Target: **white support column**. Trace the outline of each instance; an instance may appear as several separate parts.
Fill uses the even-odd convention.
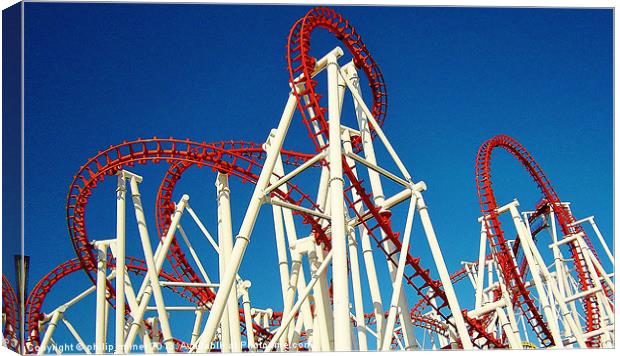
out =
[[[132,175],[130,181],[131,191],[140,238],[145,259],[147,266],[147,275],[150,282],[150,286],[154,297],[157,308],[162,333],[164,338],[162,342],[165,346],[168,353],[174,353],[175,351],[171,328],[170,327],[167,313],[159,280],[159,269],[155,261],[145,218],[140,196],[138,185],[142,180],[140,176]]]
[[[516,318],[514,306],[511,300],[511,298],[506,286],[505,282],[503,278],[499,278],[499,283],[502,293],[502,297],[505,302],[505,312],[507,315],[508,321],[511,326],[511,330],[513,333],[513,343],[520,345],[519,348],[523,347],[522,346],[522,341]],[[499,272],[498,275],[502,275]]]
[[[497,308],[496,311],[500,324],[504,331],[509,343],[511,349],[521,349],[522,345],[520,340],[516,338],[512,323],[509,320],[502,308]]]
[[[200,353],[205,353],[210,350],[211,343],[215,335],[216,329],[220,322],[231,290],[252,232],[262,203],[264,198],[264,190],[267,186],[284,139],[288,130],[297,102],[296,97],[291,93],[276,132],[275,135],[271,135],[267,140],[271,141],[271,146],[267,151],[267,156],[262,170],[257,183],[235,242],[224,280],[220,280],[220,287],[213,303],[212,309],[203,332],[199,340],[197,351]]]
[[[109,245],[108,241],[96,241],[94,244],[97,252],[97,256],[96,301],[95,340],[95,349],[96,353],[104,353],[106,348],[105,329],[106,310],[105,305],[107,302],[106,298],[107,268],[107,249]]]
[[[361,351],[368,351],[366,330],[364,316],[364,306],[361,282],[359,261],[357,247],[357,242],[354,228],[350,228],[348,233],[349,237],[348,242],[352,284],[354,296],[354,302],[357,330],[357,339],[358,349]],[[352,145],[350,135],[348,130],[344,130],[342,134],[343,148],[345,153],[352,152]],[[355,163],[351,158],[346,157],[346,161],[356,176]],[[341,80],[344,86],[344,80],[339,76],[339,85]]]
[[[304,291],[300,294],[299,298],[292,309],[290,314],[285,318],[281,321],[281,327],[278,329],[265,349],[265,352],[271,351],[275,347],[275,343],[279,340],[283,332],[293,319],[295,314],[299,311],[306,298],[309,296],[312,289],[318,280],[320,275],[324,274],[330,262],[332,262],[333,250],[328,253],[328,254],[315,273],[312,277],[309,283]],[[349,336],[347,334],[347,339]]]
[[[486,265],[486,252],[487,238],[486,223],[482,220],[481,226],[480,241],[479,252],[478,267],[476,283],[477,283],[475,293],[475,308],[478,308],[482,306],[484,290],[484,273]]]
[[[615,267],[614,261],[614,257],[609,248],[598,227],[594,220],[593,216],[589,217],[589,221],[599,240],[599,241],[603,247],[610,262],[613,268],[614,267]]]
[[[342,114],[342,109],[344,101],[344,97],[346,90],[346,84],[344,79],[342,75],[338,75],[337,77],[338,91],[338,112]],[[344,68],[350,66],[354,66],[353,60],[346,64],[341,68]]]
[[[344,216],[344,185],[342,163],[342,147],[340,137],[340,119],[338,89],[338,66],[336,57],[331,55],[328,59],[327,69],[328,79],[328,96],[329,104],[328,108],[329,124],[329,148],[330,182],[329,186],[331,214],[331,239],[333,255],[332,269],[333,287],[334,333],[334,351],[351,351],[351,325],[349,315],[349,288],[346,245],[346,234]]]
[[[124,354],[125,330],[125,306],[126,302],[125,295],[125,281],[124,277],[125,269],[125,250],[126,208],[126,179],[124,171],[120,171],[118,175],[116,195],[117,218],[115,251],[116,269],[115,289],[116,297],[115,326],[115,341],[116,343],[115,354]]]
[[[229,320],[229,314],[228,301],[224,310],[222,319],[219,327],[220,333],[219,342],[220,340],[220,348],[223,353],[227,353],[231,352],[231,341]],[[221,213],[218,201],[218,234],[219,246],[218,244],[219,252],[219,279],[223,280],[226,268],[226,254],[224,251],[224,245],[222,238],[223,233],[221,232],[222,226]],[[219,192],[218,194],[218,199],[219,201]]]
[[[553,318],[553,314],[542,283],[541,275],[546,280],[551,280],[552,278],[532,239],[530,232],[526,229],[517,209],[518,203],[516,200],[510,207],[510,213],[513,218],[518,233],[521,241],[522,248],[529,265],[539,297],[547,322],[553,337],[556,348],[564,348],[563,342],[559,331],[558,320]],[[564,299],[561,295],[555,283],[550,283],[549,286],[557,301],[561,311],[564,322],[570,328],[580,347],[586,347],[581,330],[578,328],[567,307]]]
[[[316,307],[313,322],[313,341],[313,351],[333,351],[333,323],[329,321],[333,321],[332,311],[329,307],[330,301],[328,294],[328,287],[325,275],[321,275],[313,290],[313,296]],[[330,214],[329,193],[329,183],[330,173],[328,167],[322,167],[316,201],[318,206],[327,214]],[[321,263],[322,256],[322,246],[315,245],[306,250],[307,256],[310,266],[310,270],[311,274],[315,274],[318,267]],[[305,286],[305,281],[301,280],[297,290],[301,292]],[[329,221],[322,221],[322,227],[327,227]],[[289,245],[294,245],[290,241]],[[303,272],[302,268],[299,273]],[[296,251],[296,248],[291,251]]]
[[[191,336],[190,345],[194,344],[198,338],[200,334],[200,327],[201,327],[204,314],[204,310],[202,309],[197,309],[195,312],[195,320]]]
[[[127,303],[132,311],[132,317],[134,317],[134,312],[140,309],[132,283],[128,274],[125,271],[125,294]],[[148,334],[143,327],[142,317],[138,320],[134,319],[130,327],[136,327],[136,330],[142,330],[143,342],[144,349],[145,353],[151,354],[155,352],[150,338]],[[126,344],[124,345],[125,350],[129,350],[132,348]],[[150,297],[150,291],[149,294],[146,298]],[[148,281],[148,278],[145,278],[145,281]]]
[[[551,306],[551,311],[553,316],[555,320],[558,320],[558,313],[556,308],[557,302],[553,293],[548,293],[549,302],[552,307]],[[556,283],[555,279],[552,275],[551,278],[547,280],[545,280],[545,284],[547,285],[547,290],[549,291],[553,290],[550,288],[552,288],[551,284],[555,284]]]
[[[280,278],[280,283],[283,302],[284,307],[283,314],[285,316],[289,313],[292,306],[292,300],[289,300],[289,291],[294,292],[294,288],[291,288],[289,273],[289,269],[287,251],[284,230],[282,207],[276,205],[272,205],[272,209],[274,221],[274,226]],[[288,333],[284,331],[283,336],[283,341],[286,345],[289,342]],[[276,177],[272,175],[272,184],[276,178]]]
[[[305,277],[301,268],[301,264],[297,264],[296,268],[292,268],[292,270],[297,269],[291,275],[296,277],[295,281],[291,284],[289,289],[292,293],[287,301],[286,307],[289,313],[294,303],[295,290],[300,292],[304,290],[306,286]],[[301,307],[300,317],[303,321],[302,325],[306,328],[306,335],[309,340],[312,338],[314,332],[313,325],[312,314],[310,304],[307,300]],[[289,341],[293,338],[295,331],[293,328],[289,328],[288,335]]]
[[[285,228],[291,259],[290,272],[287,272],[288,276],[288,283],[286,286],[286,295],[284,301],[284,313],[283,317],[289,312],[293,305],[296,291],[300,292],[305,289],[306,284],[304,272],[302,266],[302,255],[299,249],[295,248],[297,241],[297,234],[293,215],[291,210],[286,208],[281,208],[280,212],[284,221],[284,230]],[[307,302],[302,305],[301,310],[308,339],[312,339],[314,330],[312,326],[312,313],[310,308],[310,304]],[[275,175],[284,176],[284,168],[279,154],[274,169]],[[288,338],[290,341],[295,330],[289,327]],[[285,195],[288,191],[287,187],[284,183],[280,189]],[[286,248],[286,243],[282,243],[282,247]],[[323,170],[321,176],[328,171]],[[283,256],[286,256],[286,249]],[[319,156],[325,156],[321,153]],[[327,184],[318,184],[323,186]],[[328,179],[324,179],[326,183]]]
[[[551,304],[550,303],[541,278],[540,273],[541,266],[539,266],[533,255],[526,236],[527,232],[524,224],[516,208],[517,203],[516,200],[508,206],[520,240],[522,249],[529,266],[534,282],[534,285],[538,294],[538,298],[549,329],[556,348],[563,348],[562,338],[559,332],[558,320],[554,318]]]
[[[354,229],[349,229],[349,256],[351,268],[351,274],[354,299],[355,314],[357,334],[358,351],[368,351],[366,328],[364,317],[364,306],[361,281],[359,266],[356,237]]]
[[[490,287],[494,284],[493,273],[493,269],[497,269],[497,264],[494,258],[493,260],[486,261],[487,276],[488,282],[489,287]],[[483,305],[485,301],[490,301],[493,299],[491,298],[492,290],[489,288],[485,290],[486,292],[486,298],[484,298],[483,303]],[[498,275],[500,274],[498,270]]]
[[[452,312],[456,327],[464,349],[469,350],[474,347],[469,336],[459,303],[453,286],[438,242],[430,218],[426,205],[420,192],[415,192],[418,202],[418,208],[420,216],[427,239],[438,273],[444,289],[448,304]]]
[[[402,286],[404,271],[406,264],[406,259],[408,255],[409,245],[417,199],[412,192],[409,209],[407,216],[406,224],[401,249],[399,253],[398,267],[393,280],[393,290],[390,305],[390,310],[388,316],[384,337],[382,343],[382,351],[389,351],[392,339],[396,317],[399,312],[399,307],[398,300],[402,292]],[[405,349],[411,350],[414,345],[410,345]],[[401,309],[401,315],[403,312]],[[406,313],[409,311],[403,311]]]
[[[157,275],[160,273],[168,251],[178,227],[181,218],[189,199],[189,195],[183,195],[176,207],[174,214],[172,216],[170,226],[165,236],[159,245],[154,255],[154,261]],[[132,323],[127,333],[125,345],[126,350],[130,348],[134,341],[140,329],[144,314],[148,305],[152,291],[152,287],[150,283],[150,278],[145,278],[136,297],[139,301],[139,307],[135,309],[133,307],[131,315],[133,319]]]
[[[375,315],[376,326],[377,350],[380,346],[380,341],[383,337],[384,325],[384,320],[385,320],[382,300],[374,260],[372,246],[366,229],[362,226],[360,229],[362,253],[365,268],[373,306],[373,310]]]
[[[307,255],[311,265],[311,273],[318,276],[318,282],[314,284],[313,293],[314,301],[316,306],[315,311],[316,313],[315,330],[320,332],[321,347],[322,351],[333,351],[334,339],[335,339],[334,332],[333,313],[330,307],[330,302],[327,279],[325,274],[319,274],[318,269],[324,262],[323,252],[322,247],[317,245],[314,250]]]
[[[104,315],[105,315],[104,322],[104,340],[106,340],[106,350],[105,352],[111,351],[110,347],[114,345],[108,345],[107,342],[108,336],[109,316],[110,307],[111,303],[105,303],[104,306],[105,310]],[[107,290],[106,293],[106,300],[110,300],[111,295],[109,290]]]
[[[223,262],[220,266],[220,278],[223,278],[227,263],[230,261],[232,250],[232,227],[230,201],[230,192],[228,180],[228,175],[218,173],[216,181],[218,204],[218,238],[220,246],[220,261]],[[227,324],[230,338],[230,350],[233,352],[241,352],[241,338],[239,324],[238,300],[236,282],[234,279],[229,295],[226,308],[226,314],[228,314],[228,321],[226,324],[223,319],[222,325]],[[222,334],[226,335],[224,329]]]
[[[552,250],[554,258],[554,262],[556,273],[556,277],[558,288],[558,292],[562,298],[566,298],[567,294],[566,294],[564,282],[566,278],[564,272],[564,260],[557,244],[557,234],[555,222],[555,215],[552,208],[550,210],[548,216],[550,223],[547,229],[548,229],[554,243],[552,245]],[[565,327],[564,332],[564,337],[570,336],[570,329]]]
[[[78,343],[82,350],[76,350],[78,351],[82,351],[87,354],[91,354],[93,352],[91,352],[86,344],[73,325],[67,320],[64,317],[61,319],[67,328],[74,337]]]
[[[384,314],[380,292],[373,255],[372,245],[369,238],[368,233],[364,225],[360,224],[359,228],[362,252],[366,272],[367,280],[369,286],[373,308],[375,316],[376,330],[376,348],[380,350],[384,326]],[[343,132],[343,148],[345,153],[349,153],[353,151],[349,131]],[[354,207],[358,213],[362,213],[363,205],[357,192],[351,191],[353,201],[358,201]],[[349,157],[346,157],[346,161],[356,178],[358,177],[355,161]],[[365,339],[366,333],[363,337],[359,338],[361,344]],[[355,235],[353,231],[351,235],[353,239]],[[358,319],[357,324],[361,325]],[[363,330],[368,329],[364,326]],[[353,259],[353,255],[349,258]]]
[[[369,163],[376,166],[377,164],[371,131],[371,125],[375,126],[376,122],[363,101],[359,82],[359,78],[354,66],[347,66],[344,75],[345,82],[354,97],[354,104],[365,157]],[[408,312],[409,304],[407,298],[403,290],[399,298],[400,318],[404,340],[408,346],[414,345],[415,338],[412,323]],[[384,207],[385,197],[380,176],[376,170],[368,169],[370,183],[375,204],[380,207]],[[411,177],[387,139],[383,134],[380,127],[376,127],[376,132],[380,137],[385,146],[406,180],[411,182]],[[377,333],[378,337],[383,337],[383,310],[375,310],[377,323]],[[372,253],[364,253],[365,259],[366,267],[370,269],[369,273],[373,274],[374,261],[372,261]],[[386,261],[392,280],[394,280],[395,271],[396,267],[389,261]],[[389,240],[384,243],[384,249],[389,252],[393,251],[395,247]],[[379,294],[373,290],[379,286],[373,286],[376,275],[369,278],[371,293]],[[376,305],[376,309],[383,309],[380,296],[374,296],[373,302],[377,301],[381,304]],[[362,248],[366,251],[364,239],[368,239],[367,235],[362,229]],[[382,240],[386,238],[385,232],[381,231]],[[380,349],[381,341],[377,341],[377,349]]]
[[[241,291],[244,314],[246,329],[246,335],[248,346],[249,351],[252,352],[256,351],[253,323],[251,308],[251,304],[249,294],[249,289],[251,286],[251,281],[244,281],[238,285]]]
[[[504,307],[499,307],[496,313],[496,315],[502,325],[509,323],[509,328],[504,327],[504,331],[510,331],[511,345],[517,345],[510,348],[522,348],[522,342],[514,310],[514,305],[512,304],[511,297],[502,274],[499,270],[496,270],[501,293],[501,299],[504,303]],[[507,313],[507,319],[503,319],[506,317]]]

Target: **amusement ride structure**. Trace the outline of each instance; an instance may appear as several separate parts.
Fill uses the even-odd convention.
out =
[[[572,214],[569,203],[562,202],[534,158],[515,139],[496,135],[481,146],[476,162],[476,181],[481,212],[479,257],[449,274],[424,197],[426,183],[412,176],[381,126],[387,116],[387,92],[381,71],[353,26],[339,14],[328,8],[314,8],[294,24],[289,33],[287,49],[290,91],[280,120],[263,144],[241,141],[208,143],[168,138],[137,139],[109,147],[88,160],[74,176],[67,198],[67,219],[69,234],[77,256],[53,269],[31,289],[25,305],[23,336],[16,330],[18,303],[10,283],[3,277],[3,333],[6,346],[21,353],[83,352],[88,353],[250,351],[311,351],[521,348],[614,347],[614,276],[603,267],[615,261],[592,216],[578,221]],[[511,153],[530,174],[543,195],[539,205],[520,212],[518,200],[501,205],[495,198],[490,169],[491,154],[498,147]],[[239,271],[256,234],[262,240],[275,238],[278,276],[270,279],[268,288],[277,290],[282,299],[266,306],[250,297],[260,286]],[[116,234],[111,240],[89,235],[86,214],[90,196],[104,181],[116,179]],[[217,226],[212,226],[192,202],[200,197],[174,191],[185,172],[193,166],[212,168],[217,207]],[[160,163],[168,166],[157,193],[155,229],[149,229],[139,187],[145,178],[135,173],[139,166]],[[296,113],[301,117],[316,151],[301,154],[283,147]],[[326,29],[340,41],[353,60],[342,64],[346,52],[339,46],[319,58],[311,55],[310,36],[318,28]],[[90,282],[73,299],[56,292],[71,276],[85,272]],[[254,184],[243,211],[230,208],[236,181]],[[467,311],[453,285],[468,280],[474,303]],[[95,310],[72,321],[69,311],[90,300]],[[370,100],[364,101],[361,83],[369,84]],[[195,247],[199,240],[209,242],[209,252]],[[139,246],[140,256],[128,255],[129,246]],[[129,226],[128,213],[135,218],[138,234]],[[417,251],[429,251],[423,261]],[[347,112],[345,97],[353,100]],[[605,254],[599,257],[594,242]],[[233,221],[241,223],[233,232]]]

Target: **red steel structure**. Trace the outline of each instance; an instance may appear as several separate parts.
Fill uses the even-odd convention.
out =
[[[528,317],[527,321],[536,332],[541,343],[545,346],[553,345],[550,332],[523,281],[520,277],[523,273],[516,272],[519,266],[515,265],[508,247],[497,213],[498,206],[492,186],[490,162],[493,150],[501,148],[513,155],[528,172],[540,190],[547,204],[552,208],[558,219],[562,232],[566,235],[573,235],[579,233],[585,233],[579,225],[572,225],[576,220],[569,211],[563,208],[560,198],[541,168],[526,149],[517,141],[507,135],[498,135],[488,140],[482,144],[478,151],[476,163],[476,181],[480,206],[483,215],[489,215],[490,219],[484,221],[487,226],[488,238],[499,261],[504,278],[509,282],[518,305]],[[574,242],[570,242],[571,253],[578,274],[581,287],[584,291],[594,287],[592,278],[600,278],[600,276],[591,276],[584,263],[584,258]],[[587,321],[587,332],[593,331],[599,328],[599,319],[598,304],[594,295],[585,298]],[[598,346],[598,339],[594,338],[589,341],[589,346]],[[586,234],[585,240],[593,251],[595,250]]]

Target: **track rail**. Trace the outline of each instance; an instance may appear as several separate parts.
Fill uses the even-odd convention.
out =
[[[293,91],[298,99],[298,109],[318,152],[324,148],[317,138],[323,134],[328,135],[328,127],[325,108],[321,106],[321,96],[316,91],[317,82],[311,78],[315,67],[316,59],[310,55],[310,38],[313,31],[318,28],[323,28],[331,33],[344,44],[352,55],[354,63],[357,68],[361,68],[367,77],[372,94],[372,113],[377,122],[382,126],[387,114],[387,91],[382,72],[354,27],[339,14],[330,8],[318,7],[312,9],[303,17],[296,21],[289,32],[287,48],[287,64]],[[314,130],[317,125],[319,130]]]
[[[176,161],[171,163],[161,182],[156,199],[156,223],[158,236],[163,236],[168,229],[171,222],[171,217],[175,209],[175,204],[172,199],[174,190],[183,173],[189,168],[197,164],[186,161]],[[171,244],[169,253],[167,257],[172,266],[174,272],[177,277],[192,282],[204,282],[188,262],[180,246],[176,237],[174,237]],[[259,161],[264,158],[264,151],[261,145],[255,143],[242,141],[229,141],[219,143],[216,145],[224,147],[231,153],[241,155]],[[282,149],[281,154],[284,164],[296,166],[304,162],[313,156]],[[208,294],[203,296],[203,299],[210,301],[216,296],[209,291],[205,292],[201,291]],[[193,294],[201,293],[200,289],[188,288]],[[257,178],[254,175],[250,181],[255,182]],[[293,189],[298,190],[296,186],[288,185]],[[231,172],[230,168],[225,172]],[[219,170],[224,171],[220,167]]]
[[[287,51],[288,68],[291,87],[298,100],[298,109],[318,152],[325,149],[326,145],[321,145],[319,138],[322,134],[328,136],[328,124],[325,116],[327,109],[321,105],[321,95],[316,92],[317,82],[312,79],[312,74],[315,68],[316,59],[310,55],[310,38],[313,31],[318,28],[326,29],[345,45],[353,57],[354,64],[364,72],[368,80],[372,93],[372,114],[379,125],[383,124],[387,114],[387,91],[381,71],[354,27],[338,13],[328,8],[318,7],[312,9],[294,24],[289,33]],[[397,265],[396,253],[400,250],[401,244],[398,233],[391,229],[391,212],[381,210],[376,206],[370,194],[365,191],[346,161],[343,158],[343,171],[351,184],[345,191],[346,203],[363,223],[368,232],[391,263]],[[445,323],[454,326],[447,310],[448,305],[445,293],[440,287],[440,283],[432,278],[429,270],[420,265],[420,259],[407,254],[407,267],[413,270],[404,277],[408,285],[412,287],[420,297],[431,304],[425,289],[432,289],[439,302],[436,307],[432,306]],[[484,330],[478,321],[464,315],[473,340],[482,339],[485,346],[503,347],[502,343]],[[368,220],[362,219],[355,207],[361,200],[374,218]],[[394,252],[384,250],[383,243],[389,240],[395,247]],[[354,190],[360,198],[357,202],[347,196],[347,191]],[[375,221],[376,225],[370,226],[370,221]]]
[[[81,263],[78,258],[73,258],[59,265],[46,274],[37,284],[31,292],[26,303],[26,327],[25,334],[28,335],[28,348],[29,352],[33,352],[40,343],[39,324],[46,316],[42,311],[43,305],[47,296],[54,286],[63,279],[73,274],[82,269]],[[146,277],[147,270],[146,261],[132,256],[127,256],[126,261],[126,267],[128,272],[141,277]],[[198,305],[199,303],[194,294],[184,288],[175,286],[165,286],[165,288],[193,304]],[[271,333],[255,323],[251,323],[256,334],[255,334],[259,342],[263,342],[271,338]],[[166,281],[171,282],[177,282],[182,281],[171,273],[162,270],[159,276]],[[190,349],[188,344],[178,339],[174,339],[175,345],[177,352]],[[242,308],[240,308],[240,319],[245,328],[241,332],[245,332],[246,323]],[[114,266],[114,261],[110,258],[108,261],[109,266]],[[151,331],[151,326],[145,320],[145,326]],[[126,313],[128,316],[131,310],[127,308]]]
[[[553,345],[550,332],[528,291],[510,254],[498,216],[497,210],[498,206],[492,186],[490,165],[492,152],[497,148],[502,148],[514,156],[529,173],[545,198],[551,206],[558,219],[561,228],[564,235],[583,233],[588,244],[592,244],[581,227],[571,225],[575,220],[571,213],[561,207],[561,200],[541,168],[526,149],[517,141],[506,135],[498,135],[488,140],[482,144],[478,151],[476,163],[476,183],[481,211],[484,217],[488,215],[490,219],[485,219],[489,242],[495,251],[503,274],[512,292],[518,299],[518,304],[527,317],[529,323],[544,346],[549,346]],[[571,243],[570,247],[573,261],[575,265],[581,289],[586,290],[593,287],[592,276],[589,274],[580,251],[576,247],[575,243]],[[586,326],[588,332],[600,328],[599,309],[596,297],[592,295],[585,298]],[[599,345],[599,337],[588,340],[588,345],[595,347]]]
[[[209,144],[185,140],[153,138],[124,142],[99,153],[80,168],[71,185],[67,201],[67,217],[71,239],[78,256],[80,267],[86,271],[91,281],[94,282],[95,252],[88,240],[86,232],[85,215],[88,199],[96,187],[106,176],[110,176],[127,167],[142,164],[168,162],[170,167],[160,186],[158,193],[156,214],[158,230],[162,236],[170,222],[171,208],[175,204],[171,201],[174,187],[184,171],[191,166],[208,167],[239,178],[244,182],[256,183],[262,167],[261,160],[265,157],[262,145],[244,141],[225,141]],[[188,262],[175,237],[173,240],[167,257],[173,268],[171,276],[183,281],[204,282]],[[287,192],[276,189],[271,194],[287,202],[320,210],[310,197],[292,183],[287,183]],[[209,290],[202,288],[176,287],[174,291],[197,304],[206,305],[216,296]],[[280,155],[284,164],[296,166],[305,162],[311,155],[281,149]],[[328,240],[323,231],[329,227],[321,227],[313,216],[296,212],[303,218],[303,222],[312,226],[313,231],[324,240]],[[253,322],[257,337],[268,340],[271,334]],[[43,294],[39,294],[32,302],[40,307],[42,302],[34,301],[43,299],[49,288],[42,288]],[[56,280],[53,270],[50,275],[42,280]],[[108,283],[111,296],[115,295],[113,286]],[[109,301],[114,301],[112,296]]]

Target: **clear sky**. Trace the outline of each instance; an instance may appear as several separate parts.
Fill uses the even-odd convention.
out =
[[[384,130],[416,180],[424,180],[429,187],[424,196],[450,271],[458,270],[461,261],[477,258],[479,227],[476,222],[479,213],[474,176],[475,153],[482,142],[499,133],[510,135],[524,144],[542,166],[562,199],[570,202],[577,218],[594,215],[604,235],[612,244],[612,149],[613,145],[612,10],[391,7],[337,7],[358,30],[384,74],[389,96],[389,108]],[[196,141],[243,140],[262,142],[278,121],[287,96],[286,39],[290,26],[310,8],[303,6],[251,6],[63,4],[27,3],[25,18],[25,86],[26,252],[31,255],[31,285],[57,264],[75,256],[67,233],[65,205],[68,187],[76,171],[90,157],[110,145],[141,137],[191,138]],[[493,177],[500,205],[518,197],[523,207],[531,207],[539,198],[536,188],[515,160],[503,152],[494,155]],[[256,233],[241,270],[261,284],[260,278],[277,278],[274,241],[265,223]],[[91,238],[104,239],[114,236],[114,183],[110,178],[94,195],[86,217]],[[184,178],[175,197],[187,191],[198,211],[214,212],[213,171],[195,169]],[[145,177],[143,191],[150,227],[154,232],[154,203],[156,190],[166,166],[132,169]],[[308,152],[312,147],[298,116],[285,145]],[[234,227],[238,227],[252,187],[234,183]],[[313,55],[320,56],[338,43],[323,32],[313,36]],[[258,301],[279,300],[279,286],[272,290],[265,283],[254,292]],[[75,284],[86,288],[88,281],[81,274]],[[71,294],[56,290],[57,302]],[[209,216],[212,232],[216,232],[215,218]],[[263,208],[264,221],[269,222],[270,212]],[[135,232],[136,244],[130,252],[140,255]],[[431,261],[422,249],[423,260]]]

